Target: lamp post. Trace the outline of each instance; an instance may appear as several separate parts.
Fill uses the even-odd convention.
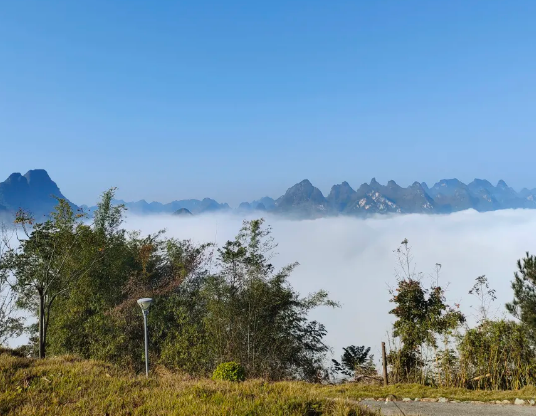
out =
[[[146,372],[146,377],[148,377],[149,373],[148,349],[148,340],[147,319],[148,311],[153,301],[151,298],[142,298],[137,301],[138,305],[141,307],[144,319],[144,324],[145,346],[145,350]]]

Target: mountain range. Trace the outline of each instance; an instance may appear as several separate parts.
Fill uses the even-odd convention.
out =
[[[167,203],[139,201],[135,202],[113,201],[117,204],[124,204],[131,213],[142,215],[167,213],[184,216],[195,215],[210,212],[235,212],[241,214],[256,212],[267,212],[297,218],[315,218],[340,215],[359,216],[366,216],[374,214],[421,213],[449,213],[469,209],[473,209],[481,212],[505,209],[536,209],[536,189],[523,189],[518,193],[501,180],[494,186],[488,180],[476,179],[467,185],[456,179],[443,179],[430,188],[426,183],[415,182],[407,187],[402,187],[392,180],[385,185],[381,185],[373,178],[369,183],[365,183],[355,190],[346,182],[332,186],[330,193],[326,196],[308,180],[304,180],[290,187],[283,195],[276,199],[264,197],[254,201],[241,203],[237,208],[233,209],[226,203],[220,203],[211,198],[179,200]],[[7,214],[15,213],[20,207],[29,211],[35,216],[45,216],[51,212],[57,201],[52,196],[67,199],[44,169],[29,170],[24,176],[19,173],[13,173],[5,181],[0,183],[0,213]],[[96,207],[79,206],[92,213]],[[70,202],[73,208],[78,208],[74,203]]]

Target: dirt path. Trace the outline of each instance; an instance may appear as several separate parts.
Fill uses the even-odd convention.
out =
[[[390,402],[360,401],[361,405],[365,405],[372,409],[381,409],[383,415],[401,415],[412,416],[416,415],[427,416],[530,416],[536,416],[536,407],[532,406],[505,405],[485,404],[459,403],[441,403],[419,402]]]

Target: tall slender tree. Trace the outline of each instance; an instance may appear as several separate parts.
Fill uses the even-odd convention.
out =
[[[310,310],[323,305],[338,306],[328,298],[326,291],[320,291],[301,299],[289,284],[288,278],[298,263],[293,263],[277,271],[270,261],[276,246],[273,241],[270,228],[263,227],[263,219],[245,222],[235,240],[227,242],[218,252],[219,272],[208,281],[204,291],[208,311],[205,321],[217,361],[240,361],[249,375],[277,379],[297,376],[308,379],[314,379],[328,348],[322,341],[326,331],[322,324],[306,319]]]
[[[396,320],[393,325],[393,335],[399,338],[402,343],[401,349],[390,357],[392,365],[396,362],[395,368],[401,381],[410,381],[419,379],[423,368],[422,353],[423,347],[430,347],[436,350],[438,337],[449,335],[465,321],[465,316],[458,310],[449,306],[446,302],[444,289],[438,283],[438,274],[441,265],[436,264],[436,272],[435,281],[428,289],[423,286],[422,279],[422,274],[415,273],[415,266],[412,260],[410,247],[407,239],[403,239],[400,247],[395,252],[398,258],[399,266],[397,273],[397,287],[390,291],[392,297],[390,301],[396,305],[389,313],[395,316]]]
[[[46,355],[47,336],[53,304],[60,298],[67,296],[77,280],[95,264],[96,258],[92,259],[88,262],[83,256],[85,252],[82,248],[85,241],[91,237],[91,228],[82,222],[83,213],[74,213],[70,205],[66,200],[58,199],[58,204],[50,219],[38,224],[32,217],[21,211],[17,214],[16,223],[21,226],[24,233],[23,237],[19,239],[19,247],[9,250],[8,265],[15,278],[13,288],[18,296],[17,303],[20,308],[37,311],[39,339],[39,357],[43,359]]]

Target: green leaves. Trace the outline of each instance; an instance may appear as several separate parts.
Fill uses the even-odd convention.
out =
[[[12,250],[9,243],[15,234],[9,232],[7,228],[0,224],[0,346],[10,338],[21,334],[23,329],[23,318],[13,316],[16,298],[11,286],[9,266]]]
[[[482,321],[476,328],[469,329],[461,338],[458,346],[463,387],[507,390],[518,389],[536,383],[536,355],[529,338],[529,333],[525,325],[515,322],[502,320],[496,321]]]
[[[226,362],[218,365],[214,371],[212,377],[213,380],[231,381],[236,382],[241,381],[245,381],[245,371],[243,367],[239,364],[235,362]]]
[[[347,376],[354,377],[358,373],[370,373],[375,372],[374,366],[372,362],[374,356],[369,356],[370,347],[351,345],[343,349],[343,354],[341,358],[341,363],[335,360],[332,360],[335,371],[339,372]]]
[[[391,363],[396,367],[396,371],[402,381],[412,380],[413,377],[419,377],[423,364],[421,354],[422,348],[427,346],[436,349],[438,338],[448,336],[465,321],[465,317],[461,312],[450,307],[446,302],[444,291],[438,284],[439,276],[436,274],[436,281],[428,289],[424,288],[420,274],[415,274],[407,238],[396,251],[401,271],[398,275],[398,286],[390,292],[393,297],[389,300],[396,305],[389,313],[394,315],[397,319],[393,325],[393,335],[400,338],[402,345],[400,350],[392,354]],[[436,263],[436,273],[439,273],[440,265]]]
[[[298,377],[314,379],[327,348],[322,341],[326,331],[320,323],[307,321],[307,314],[311,309],[321,306],[335,306],[324,290],[302,298],[294,291],[287,280],[298,263],[291,264],[276,272],[270,261],[275,245],[270,235],[270,228],[263,228],[263,219],[249,222],[245,221],[236,239],[228,242],[218,251],[218,271],[206,281],[201,293],[207,308],[207,314],[204,319],[208,339],[217,361],[234,360],[240,361],[250,376],[275,379]]]
[[[47,338],[51,317],[55,312],[55,304],[69,298],[81,279],[95,266],[104,253],[95,247],[96,239],[92,229],[83,223],[84,217],[83,213],[74,213],[69,202],[62,199],[57,199],[58,203],[49,219],[41,223],[34,223],[30,216],[22,212],[18,213],[16,223],[23,227],[27,238],[20,240],[18,249],[10,251],[9,268],[14,277],[13,288],[18,297],[17,302],[19,307],[33,312],[38,311],[40,357],[44,357],[47,344]],[[61,315],[67,311],[59,312],[61,322]]]
[[[527,252],[525,257],[517,262],[518,271],[514,272],[514,279],[512,282],[512,288],[514,292],[514,300],[506,305],[507,310],[515,317],[519,319],[524,323],[530,331],[533,339],[536,343],[536,256],[531,255]]]

